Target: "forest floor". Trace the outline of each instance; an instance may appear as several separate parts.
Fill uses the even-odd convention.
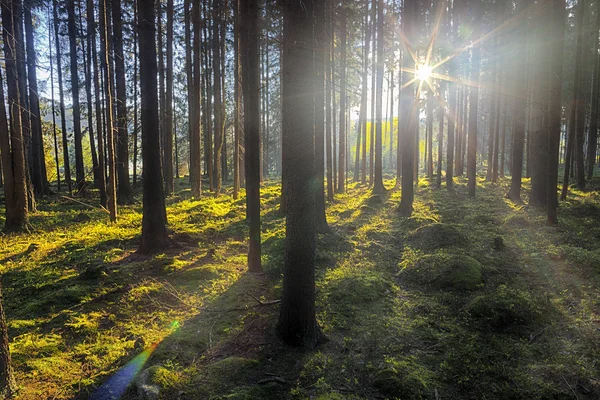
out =
[[[369,399],[394,398],[467,399],[600,399],[600,192],[571,192],[568,201],[561,203],[559,227],[546,227],[544,212],[505,200],[508,179],[494,185],[480,180],[476,199],[468,199],[464,179],[456,179],[455,195],[421,180],[416,192],[414,216],[401,219],[396,211],[401,193],[395,190],[382,197],[372,197],[366,187],[354,184],[327,207],[331,233],[318,237],[317,266],[317,318],[330,341],[309,352],[283,346],[275,335],[284,251],[284,219],[279,212],[279,185],[267,183],[262,192],[264,274],[247,274],[244,199],[233,201],[230,192],[193,201],[183,180],[177,181],[177,194],[168,200],[168,219],[175,239],[182,247],[148,258],[135,254],[140,232],[141,203],[121,208],[118,222],[110,226],[106,212],[61,197],[42,200],[31,218],[31,234],[0,236],[0,265],[14,368],[20,390],[18,399],[85,399],[126,364],[140,372],[126,390],[123,398],[202,399]],[[115,393],[131,381],[122,376],[110,382]],[[78,198],[80,202],[95,204],[95,199]]]

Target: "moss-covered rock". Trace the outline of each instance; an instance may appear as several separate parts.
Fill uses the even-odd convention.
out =
[[[468,291],[473,290],[483,283],[483,279],[482,274],[483,268],[482,264],[470,256],[459,254],[452,254],[444,252],[439,252],[432,254],[423,256],[403,261],[400,265],[401,269],[399,276],[408,283],[423,287],[427,287],[440,290],[451,290]]]
[[[494,292],[484,295],[476,297],[469,305],[467,310],[471,317],[480,321],[484,327],[488,327],[495,331],[518,331],[525,327],[528,327],[539,323],[543,314],[542,302],[532,293],[527,291],[521,290],[504,285],[500,285]]]
[[[457,228],[452,225],[440,223],[434,223],[432,224],[426,225],[418,229],[408,238],[408,242],[413,246],[426,252],[433,251],[439,249],[453,247],[466,247],[469,242],[465,235],[462,234]]]
[[[375,301],[382,298],[391,287],[390,282],[386,281],[382,275],[368,270],[354,270],[338,269],[328,272],[326,279],[328,288],[327,291],[330,302],[337,304],[363,304]]]

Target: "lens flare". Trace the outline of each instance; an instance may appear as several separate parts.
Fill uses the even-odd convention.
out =
[[[117,400],[123,395],[128,387],[143,367],[162,340],[160,340],[147,348],[119,370],[107,381],[100,386],[89,399],[92,400]],[[173,333],[179,329],[180,325],[179,321],[173,321],[169,327],[170,331],[169,335]]]

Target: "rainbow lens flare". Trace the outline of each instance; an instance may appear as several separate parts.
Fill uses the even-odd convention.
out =
[[[116,372],[111,378],[100,386],[88,400],[118,400],[124,393],[136,376],[141,370],[151,355],[162,341],[162,340],[154,343]],[[180,328],[180,323],[177,321],[173,321],[169,328],[171,330],[170,335]]]

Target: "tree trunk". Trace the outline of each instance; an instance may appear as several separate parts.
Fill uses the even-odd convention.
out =
[[[401,151],[402,179],[401,181],[402,193],[400,205],[398,210],[400,214],[407,217],[411,216],[413,211],[414,189],[413,175],[416,140],[418,128],[417,110],[415,92],[415,85],[409,84],[413,77],[406,73],[403,76],[401,98],[403,120],[402,125],[402,142]],[[416,5],[413,1],[404,3],[403,18],[403,29],[410,44],[414,39],[414,20],[416,12]],[[405,70],[415,69],[416,66],[411,55],[404,57],[404,66]]]
[[[108,156],[108,169],[107,200],[110,217],[111,222],[116,222],[117,214],[116,171],[115,148],[113,116],[112,90],[113,86],[113,79],[112,68],[109,57],[109,38],[107,0],[100,0],[100,8],[99,12],[100,16],[101,44],[102,53],[101,58],[102,67],[104,71],[104,88],[106,99],[106,144]]]
[[[329,40],[325,45],[327,47],[325,57],[326,83],[325,108],[325,113],[326,119],[325,123],[326,129],[325,133],[326,137],[326,154],[327,176],[327,201],[334,201],[334,181],[332,145],[332,125],[334,117],[332,119],[332,105],[331,107],[333,88],[333,83],[331,63],[333,55],[331,43]],[[330,22],[333,15],[331,5],[327,9],[328,24]],[[335,135],[335,130],[333,130],[333,135]]]
[[[347,46],[347,12],[345,0],[342,0],[342,6],[338,15],[340,19],[341,28],[340,35],[341,62],[340,79],[340,91],[339,114],[339,133],[338,180],[337,192],[341,193],[345,193],[346,167],[346,97],[346,80]]]
[[[30,166],[33,186],[36,195],[41,196],[49,192],[49,184],[47,178],[40,115],[36,66],[37,60],[34,43],[34,38],[31,8],[32,6],[29,0],[24,8],[27,54],[27,75],[29,86],[30,112],[31,126],[31,136],[32,158],[34,163]]]
[[[137,172],[138,150],[138,98],[137,94],[138,84],[138,39],[137,35],[138,17],[138,13],[134,11],[134,25],[133,30],[134,52],[133,79],[134,102],[133,109],[133,154],[133,185],[135,188],[137,181]]]
[[[382,104],[384,71],[384,44],[385,40],[383,32],[384,32],[383,21],[384,13],[383,15],[384,4],[383,0],[379,0],[377,11],[377,53],[376,86],[377,91],[376,102],[376,117],[375,158],[374,175],[373,194],[384,194],[386,190],[383,184],[382,167],[382,159],[383,155],[382,151],[383,133],[382,126],[383,122],[382,118],[383,114]]]
[[[57,178],[57,191],[60,192],[61,188],[60,169],[58,143],[56,127],[55,105],[54,88],[53,60],[52,51],[52,38],[51,17],[50,10],[47,15],[48,25],[48,33],[50,72],[51,100],[52,123],[53,129],[53,137],[55,157],[56,168]]]
[[[314,274],[316,245],[315,238],[315,203],[314,130],[312,125],[313,101],[312,51],[313,37],[313,11],[311,2],[302,4],[297,1],[287,1],[284,10],[284,58],[282,63],[283,73],[283,128],[287,133],[283,145],[289,148],[284,153],[287,158],[286,163],[295,167],[289,169],[287,184],[288,196],[286,226],[286,251],[284,265],[283,293],[277,331],[285,344],[313,348],[321,341],[322,333],[316,320],[315,301],[315,278]]]
[[[201,6],[199,1],[193,1],[192,6],[193,42],[193,49],[188,49],[189,53],[187,57],[188,79],[188,86],[192,88],[192,93],[189,97],[189,122],[190,130],[189,134],[190,138],[190,171],[191,189],[192,197],[196,199],[200,199],[202,180],[200,139],[201,135],[200,118],[200,94],[201,70],[200,65],[202,56],[200,52],[201,28]],[[207,171],[210,171],[211,167],[209,163]],[[188,39],[187,43],[191,43]]]
[[[220,35],[221,13],[220,9],[221,5],[221,0],[213,0],[213,35],[212,39],[214,84],[213,82],[214,104],[214,128],[215,136],[213,161],[215,174],[214,173],[215,194],[219,194],[222,186],[222,176],[221,155],[223,146],[224,132],[224,113],[222,107],[221,78],[221,54]]]
[[[68,190],[70,195],[72,194],[72,185],[70,169],[70,163],[68,145],[68,141],[64,101],[64,97],[62,73],[62,55],[60,43],[59,28],[58,7],[57,0],[53,0],[53,15],[56,51],[56,63],[59,91],[59,96],[61,120],[62,141],[63,151],[63,161],[65,180],[67,183]]]
[[[581,73],[586,63],[587,56],[584,53],[585,42],[584,29],[585,0],[579,0],[577,4],[577,13],[578,17],[577,28],[577,57],[575,65],[575,84],[577,87],[577,96],[575,96],[576,116],[576,131],[574,153],[577,188],[580,190],[585,190],[585,167],[584,160],[585,120],[586,108],[584,90],[585,81]]]
[[[107,205],[106,180],[104,150],[104,143],[102,121],[102,113],[100,93],[100,72],[98,66],[98,61],[96,42],[96,30],[95,13],[93,0],[87,0],[86,12],[88,27],[88,47],[91,51],[90,63],[93,67],[95,100],[96,127],[98,147],[98,186],[100,197],[100,204],[106,208]]]
[[[160,140],[158,110],[157,85],[156,79],[157,73],[155,30],[155,14],[154,0],[137,0],[139,20],[140,80],[141,103],[142,145],[142,155],[144,168],[142,234],[138,251],[143,254],[154,253],[168,247],[170,243],[166,229],[166,215],[165,200],[162,182],[160,158]]]
[[[4,309],[3,302],[2,282],[0,278],[0,397],[4,399],[11,399],[16,393],[17,387],[12,366],[9,344],[8,331]]]
[[[260,108],[259,100],[260,96],[260,46],[259,11],[258,0],[241,1],[241,29],[240,42],[243,53],[241,58],[243,76],[244,134],[245,156],[244,154],[246,181],[246,202],[249,231],[248,269],[252,272],[261,272],[261,232],[260,209]]]
[[[75,7],[75,0],[67,0],[68,26],[68,32],[70,48],[69,50],[70,56],[71,85],[72,89],[72,101],[73,125],[75,148],[75,161],[77,188],[79,192],[85,190],[85,178],[82,143],[81,124],[81,114],[79,94],[79,85],[77,43]]]
[[[587,153],[587,179],[591,181],[593,176],[597,154],[598,136],[598,113],[600,86],[600,56],[598,53],[598,35],[600,28],[600,1],[596,1],[596,24],[593,29],[592,37],[594,44],[593,48],[594,62],[593,83],[591,105],[591,111],[588,140]]]
[[[234,34],[234,50],[235,54],[234,67],[234,95],[235,99],[234,122],[234,131],[233,178],[233,199],[237,200],[240,187],[240,138],[242,130],[241,126],[242,114],[241,116],[242,98],[242,91],[239,86],[242,84],[241,69],[241,61],[240,56],[242,51],[240,38],[241,32],[240,26],[242,17],[240,14],[242,7],[240,3],[244,0],[235,0],[234,21],[235,19]]]
[[[478,128],[477,124],[478,114],[478,103],[479,91],[477,85],[470,88],[469,128],[468,143],[468,190],[470,198],[475,196],[477,173],[477,134]],[[481,51],[479,43],[472,48],[472,61],[471,80],[477,84],[479,82],[480,62],[480,53]],[[474,43],[480,39],[481,24],[478,0],[472,0],[472,10],[474,17],[473,35],[472,39]]]
[[[438,148],[437,161],[436,184],[440,189],[442,180],[442,173],[443,151],[443,142],[444,120],[444,116],[445,112],[443,104],[440,104],[438,110],[438,117],[439,121],[438,130]],[[445,98],[445,88],[446,84],[444,82],[440,82],[440,98],[443,99]]]
[[[164,116],[165,120],[164,122],[165,130],[163,138],[163,159],[164,171],[165,193],[166,196],[173,194],[174,188],[173,155],[173,140],[174,136],[173,125],[173,48],[174,22],[174,7],[173,0],[167,0],[167,21],[166,56],[167,60],[166,75],[165,112]]]
[[[551,39],[550,77],[549,108],[549,138],[548,145],[549,149],[548,168],[547,220],[549,225],[556,225],[558,221],[557,211],[558,207],[557,191],[558,181],[559,151],[561,135],[562,119],[562,104],[561,99],[562,95],[564,42],[565,30],[565,0],[552,0],[552,12],[550,22],[552,27],[550,39]]]
[[[430,89],[427,94],[427,123],[426,146],[427,144],[426,155],[427,177],[431,183],[431,181],[433,178],[433,129],[434,109],[433,90]]]
[[[313,60],[314,92],[314,106],[315,148],[315,171],[316,175],[315,212],[315,228],[318,233],[325,233],[329,232],[326,216],[325,195],[325,174],[324,167],[325,163],[324,154],[325,102],[325,82],[324,78],[325,70],[325,60],[327,37],[325,26],[326,10],[326,5],[325,0],[315,0],[314,4],[315,16],[315,34]]]
[[[21,107],[19,82],[19,74],[17,66],[17,56],[16,52],[19,24],[19,16],[22,11],[20,0],[1,3],[5,62],[7,85],[7,102],[11,116],[10,123],[10,138],[3,136],[2,156],[4,165],[6,217],[4,231],[10,232],[28,231],[28,198],[24,138],[21,117]],[[0,107],[0,130],[8,134],[9,130],[5,112]],[[0,90],[2,106],[4,108],[4,92]]]
[[[527,104],[526,95],[522,91],[527,85],[527,75],[522,72],[527,70],[527,63],[526,58],[517,54],[524,54],[528,47],[527,40],[517,41],[517,49],[515,53],[513,72],[514,87],[513,120],[513,137],[511,163],[512,167],[511,186],[507,196],[511,200],[515,202],[521,202],[521,190],[523,170],[524,145],[526,121],[526,108]],[[527,21],[522,19],[518,26],[515,27],[515,38],[520,38],[527,37]],[[519,3],[517,13],[522,12],[525,8],[525,4]]]

